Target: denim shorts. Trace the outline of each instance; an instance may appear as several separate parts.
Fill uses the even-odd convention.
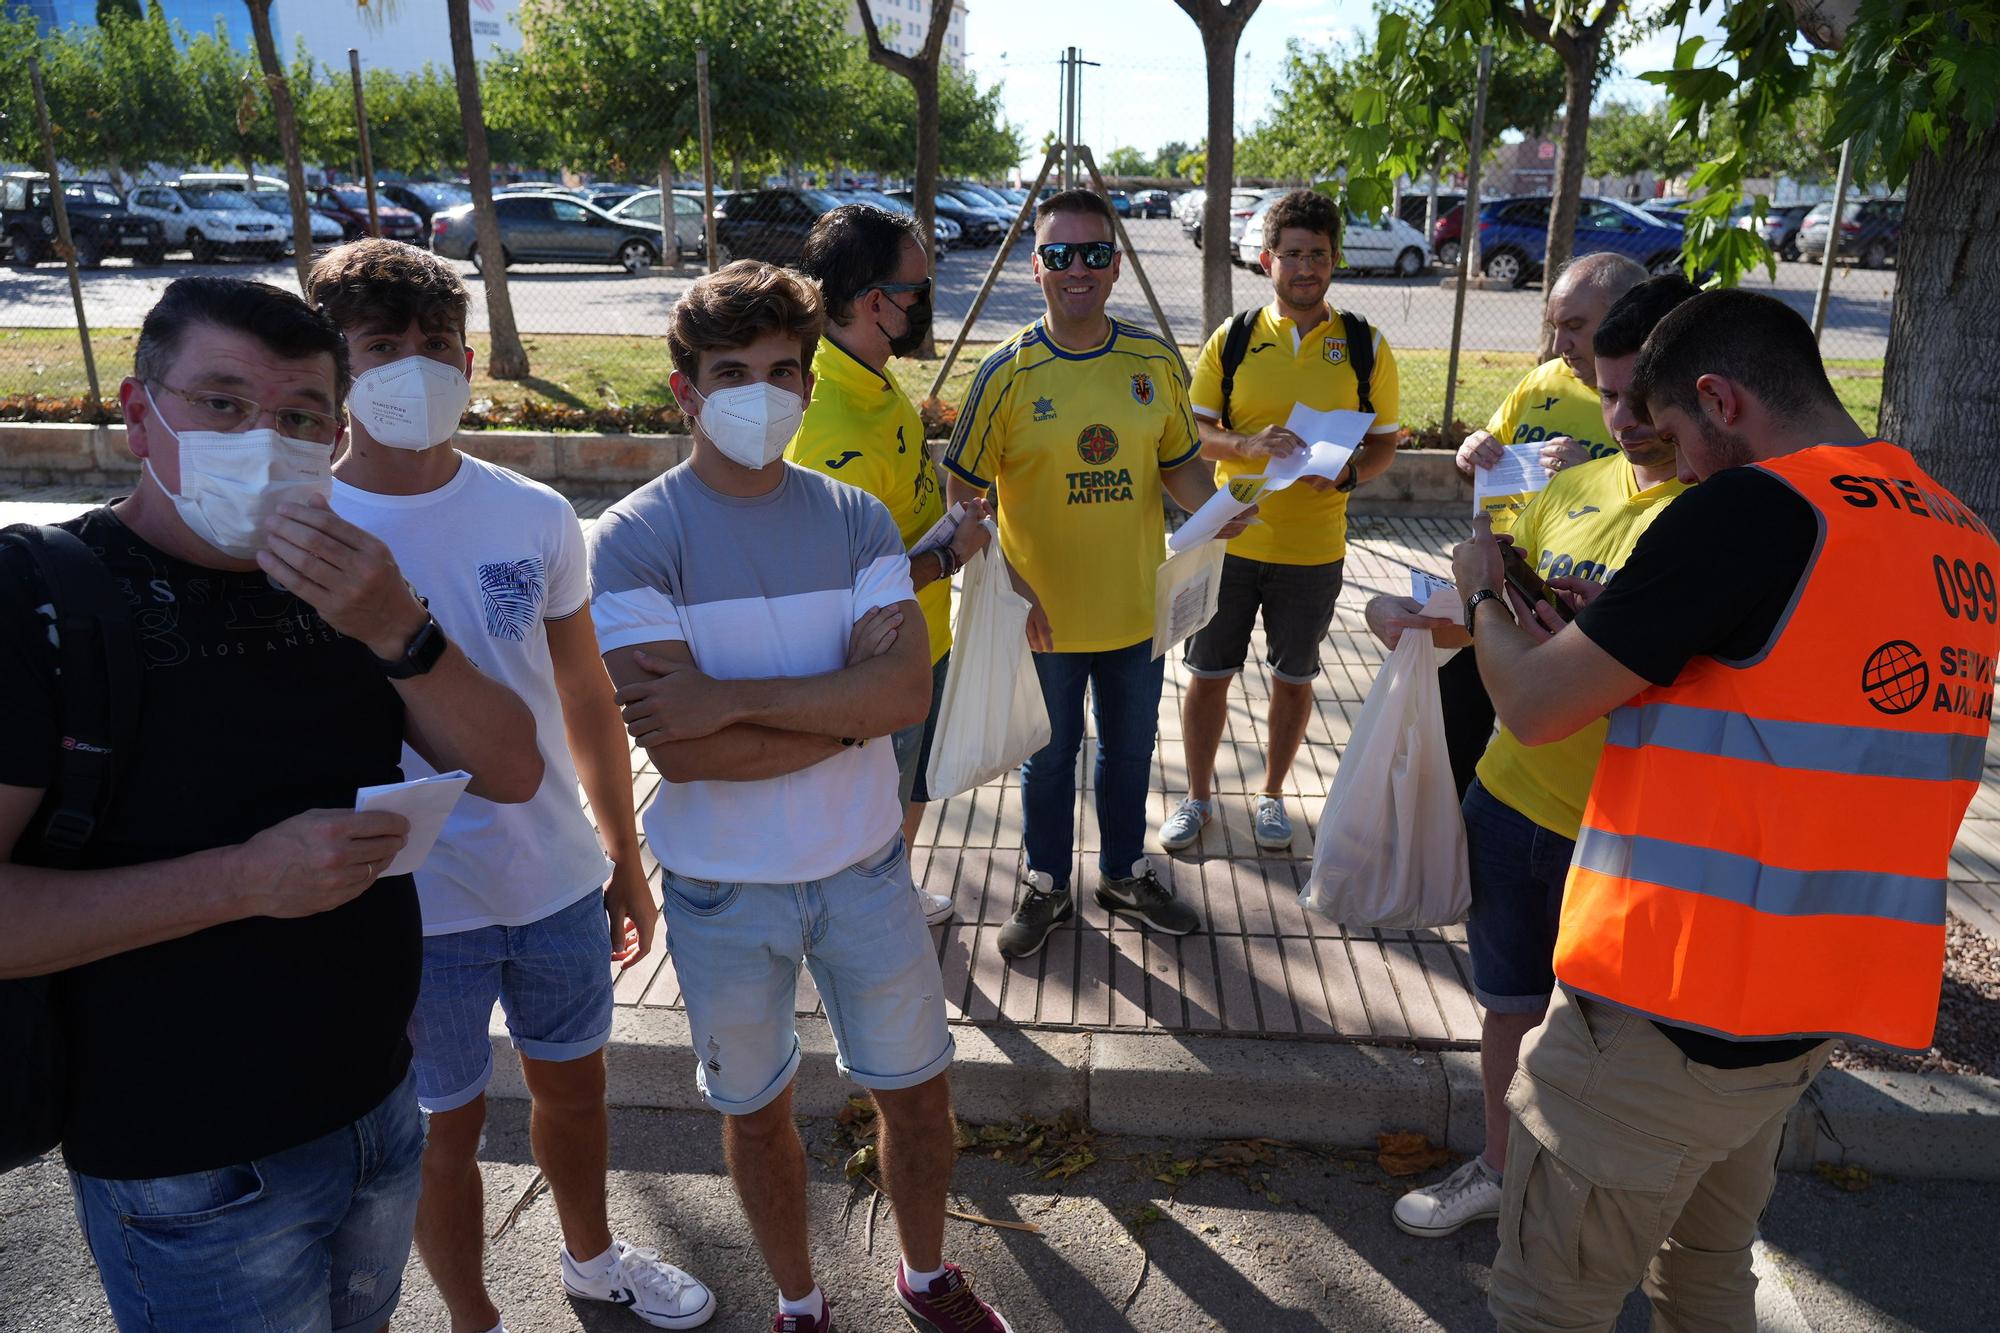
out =
[[[1267,662],[1275,679],[1290,684],[1310,684],[1320,672],[1320,649],[1331,622],[1342,585],[1344,561],[1312,565],[1279,564],[1225,554],[1216,612],[1209,622],[1188,640],[1184,658],[1190,676],[1224,679],[1243,670],[1260,608],[1265,632]]]
[[[200,1330],[204,1333],[267,1333],[274,1329],[369,1333],[388,1323],[397,1306],[417,1211],[424,1129],[409,1075],[401,1085],[362,1119],[307,1143],[241,1164],[162,1178],[115,1180],[69,1174],[77,1217],[120,1330]]]
[[[929,713],[923,722],[893,733],[891,740],[899,776],[899,800],[906,804],[910,802],[926,803],[930,800],[926,782],[926,773],[932,749],[950,656],[948,652],[934,664]]]
[[[491,926],[424,938],[422,986],[409,1026],[418,1101],[426,1112],[445,1112],[464,1106],[481,1094],[492,1073],[492,1048],[488,1027],[496,999],[501,1005],[515,1048],[527,1058],[553,1062],[575,1060],[601,1049],[610,1040],[613,1006],[610,929],[601,894],[592,890],[567,907],[522,927]]]
[[[727,1115],[758,1111],[784,1093],[801,1059],[794,1014],[798,968],[808,967],[824,1003],[842,1074],[867,1088],[889,1090],[918,1086],[947,1069],[956,1048],[947,1027],[939,965],[899,833],[875,853],[830,877],[800,884],[717,882],[662,873],[669,947],[682,988],[697,1062],[697,1083],[708,1105]]]
[[[1487,1010],[1500,1013],[1539,1013],[1545,1008],[1554,989],[1553,959],[1567,875],[1575,843],[1543,827],[1499,801],[1476,779],[1470,786],[1462,807],[1467,839],[1471,902],[1467,928],[1475,993]]]

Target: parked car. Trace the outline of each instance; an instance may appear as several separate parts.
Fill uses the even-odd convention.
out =
[[[1261,235],[1262,216],[1270,204],[1290,193],[1290,187],[1275,187],[1258,191],[1254,203],[1247,208],[1237,209],[1232,198],[1230,239],[1231,253],[1240,260],[1240,246],[1246,236]],[[1251,262],[1254,267],[1254,257]]]
[[[1246,221],[1262,199],[1265,192],[1260,190],[1234,190],[1229,197],[1229,208],[1233,233],[1240,232],[1242,222]],[[1182,216],[1183,229],[1197,249],[1202,248],[1203,240],[1205,192],[1197,190],[1194,201]]]
[[[1173,197],[1165,190],[1153,189],[1139,192],[1131,197],[1131,215],[1143,218],[1164,218],[1172,216]]]
[[[501,233],[503,266],[519,263],[577,263],[618,265],[634,275],[644,275],[660,260],[658,223],[616,218],[569,195],[513,192],[495,199],[494,209]],[[479,251],[471,204],[440,211],[432,221],[432,248],[444,258],[468,260],[481,269],[488,260]]]
[[[607,211],[615,210],[617,206],[648,188],[640,185],[614,183],[597,183],[580,187],[577,192],[588,202]]]
[[[1865,268],[1881,268],[1897,256],[1905,201],[1900,199],[1849,200],[1842,209],[1835,259],[1854,258]],[[1800,256],[1808,262],[1821,262],[1826,252],[1833,206],[1828,201],[1815,206],[1803,219],[1796,241]]]
[[[1748,205],[1741,206],[1734,224],[1742,229],[1760,232],[1766,242],[1778,257],[1785,260],[1798,260],[1800,256],[1798,238],[1802,222],[1812,210],[1812,205],[1796,204],[1770,207],[1761,221],[1755,218]]]
[[[1422,232],[1429,214],[1429,191],[1425,190],[1402,195],[1398,209],[1398,216],[1405,222]],[[1437,196],[1437,215],[1440,219],[1449,211],[1462,203],[1464,196],[1459,192],[1440,191]]]
[[[954,180],[942,182],[942,186],[948,191],[961,196],[971,196],[970,202],[978,202],[996,210],[1009,224],[1018,211],[1020,201],[1012,200],[997,189],[975,182]]]
[[[183,173],[176,184],[191,188],[233,191],[243,194],[261,210],[280,219],[288,237],[292,227],[288,184],[284,180],[271,176],[219,173]],[[307,216],[314,245],[338,244],[346,233],[340,223],[309,206]]]
[[[164,232],[158,223],[128,211],[122,196],[108,183],[93,181],[63,181],[63,200],[79,267],[97,268],[105,257],[123,254],[142,265],[159,264],[165,254]],[[0,237],[4,237],[14,267],[26,269],[56,256],[53,206],[46,173],[16,172],[0,177]]]
[[[341,224],[345,240],[354,240],[370,234],[370,217],[367,191],[363,186],[350,185],[337,187],[321,187],[311,193],[311,206]],[[417,213],[385,200],[377,194],[375,217],[382,238],[419,245],[423,244],[421,225]]]
[[[835,191],[843,203],[860,203],[907,215],[914,215],[914,206],[905,200],[892,197],[875,189],[858,187]],[[963,243],[963,231],[956,222],[934,212],[933,224],[936,249],[940,254],[958,247]]]
[[[1683,230],[1680,226],[1614,200],[1587,196],[1580,200],[1571,253],[1576,256],[1609,251],[1627,255],[1655,274],[1679,272]],[[1478,211],[1481,268],[1486,277],[1518,287],[1539,274],[1545,254],[1551,196],[1538,194],[1488,202]]]
[[[715,211],[720,259],[725,262],[748,257],[784,265],[796,265],[802,257],[805,241],[818,219],[844,201],[828,190],[786,187],[742,192],[717,203]]]
[[[673,224],[672,231],[677,258],[684,260],[699,260],[705,255],[706,243],[702,196],[689,192],[675,191],[672,197]],[[606,210],[615,219],[645,223],[657,232],[661,230],[661,194],[657,188],[638,192]]]
[[[159,223],[168,249],[185,248],[196,262],[209,263],[221,257],[240,256],[276,260],[290,250],[290,226],[255,205],[242,190],[156,184],[136,187],[127,200],[128,211]]]
[[[1349,272],[1386,271],[1405,278],[1416,277],[1427,268],[1427,254],[1421,232],[1400,218],[1386,211],[1373,222],[1350,210],[1345,217],[1340,243],[1339,268]],[[1276,199],[1261,202],[1248,221],[1235,252],[1237,261],[1247,267],[1256,268],[1263,248],[1264,217]]]
[[[419,220],[421,233],[428,241],[432,220],[438,211],[472,203],[472,195],[469,187],[449,182],[427,181],[378,182],[378,195],[415,214]]]
[[[1108,190],[1107,195],[1113,208],[1119,216],[1129,217],[1132,213],[1132,202],[1127,192],[1119,190]]]
[[[557,194],[579,199],[584,197],[578,189],[564,185],[558,181],[543,181],[523,180],[493,186],[493,193],[497,195],[510,193]]]
[[[1464,205],[1462,200],[1458,205],[1440,213],[1431,233],[1431,249],[1440,264],[1448,268],[1455,268],[1459,261],[1464,210]]]
[[[934,198],[934,215],[948,219],[961,229],[963,245],[984,247],[998,244],[1005,234],[1006,227],[986,210],[975,210],[952,195],[940,191]],[[890,197],[912,205],[914,197],[912,191],[893,191]]]
[[[982,190],[962,184],[940,186],[940,192],[956,200],[967,209],[986,215],[999,225],[1003,233],[1016,215],[1017,209],[994,197],[990,199]]]

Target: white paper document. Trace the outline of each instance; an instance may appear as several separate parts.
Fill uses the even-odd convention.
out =
[[[1266,488],[1262,477],[1237,477],[1218,490],[1183,522],[1182,526],[1169,537],[1169,550],[1175,553],[1188,551],[1209,541],[1225,526],[1253,504]]]
[[[460,770],[405,782],[362,788],[356,794],[355,811],[384,810],[403,815],[411,826],[404,849],[378,875],[396,875],[414,872],[427,859],[445,823],[472,777],[469,773]]]
[[[1483,513],[1496,517],[1503,513],[1516,514],[1525,509],[1528,499],[1548,485],[1551,476],[1540,462],[1542,441],[1506,446],[1502,459],[1492,467],[1477,469],[1474,479],[1474,515]]]
[[[1207,542],[1172,554],[1159,568],[1156,577],[1155,602],[1155,629],[1151,657],[1155,660],[1207,624],[1216,611],[1226,546]]]
[[[915,556],[949,544],[964,516],[964,504],[952,504],[946,514],[935,523],[909,551],[910,556]]]
[[[1455,584],[1450,580],[1421,569],[1410,567],[1412,598],[1421,603],[1428,603],[1432,596],[1439,591],[1455,593]]]
[[[1307,444],[1308,448],[1285,457],[1269,459],[1262,475],[1269,491],[1281,490],[1305,475],[1336,481],[1377,417],[1373,413],[1350,410],[1317,411],[1297,403],[1287,419],[1285,427]]]

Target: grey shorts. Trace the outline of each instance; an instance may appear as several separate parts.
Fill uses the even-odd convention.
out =
[[[1218,679],[1239,673],[1246,660],[1255,623],[1261,608],[1268,660],[1274,678],[1291,684],[1310,684],[1320,672],[1319,650],[1329,627],[1341,587],[1344,561],[1313,565],[1278,564],[1225,555],[1216,615],[1188,641],[1184,659],[1190,675]]]
[[[911,802],[926,803],[930,800],[925,779],[950,658],[949,650],[934,664],[930,707],[925,721],[892,734],[891,742],[899,773],[899,798],[905,805]]]

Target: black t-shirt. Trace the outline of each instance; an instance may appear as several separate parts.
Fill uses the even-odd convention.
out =
[[[60,975],[57,990],[71,1064],[63,1150],[71,1168],[96,1177],[143,1178],[216,1168],[300,1145],[359,1118],[395,1089],[408,1070],[406,1034],[421,973],[421,920],[412,877],[385,877],[339,909],[299,919],[249,918],[98,960]],[[270,585],[261,572],[223,572],[186,564],[142,540],[105,508],[61,524],[93,549],[128,596],[145,665],[138,741],[119,772],[117,792],[84,856],[88,868],[142,864],[236,843],[309,808],[352,808],[357,787],[397,781],[404,722],[401,701],[364,646],[335,632],[308,605]],[[58,700],[52,628],[25,554],[12,545],[0,551],[0,697],[8,702],[0,739],[0,784],[46,789],[56,774]],[[40,828],[30,825],[12,859],[36,863]]]
[[[1773,639],[1804,577],[1819,539],[1819,517],[1810,504],[1776,476],[1752,466],[1728,469],[1690,489],[1659,513],[1605,592],[1579,614],[1578,626],[1592,641],[1629,670],[1657,685],[1670,686],[1690,660],[1703,655],[1727,661],[1753,658]],[[1792,1059],[1821,1044],[1815,1038],[1738,1041],[1662,1022],[1655,1025],[1691,1059],[1718,1068],[1739,1068]]]

